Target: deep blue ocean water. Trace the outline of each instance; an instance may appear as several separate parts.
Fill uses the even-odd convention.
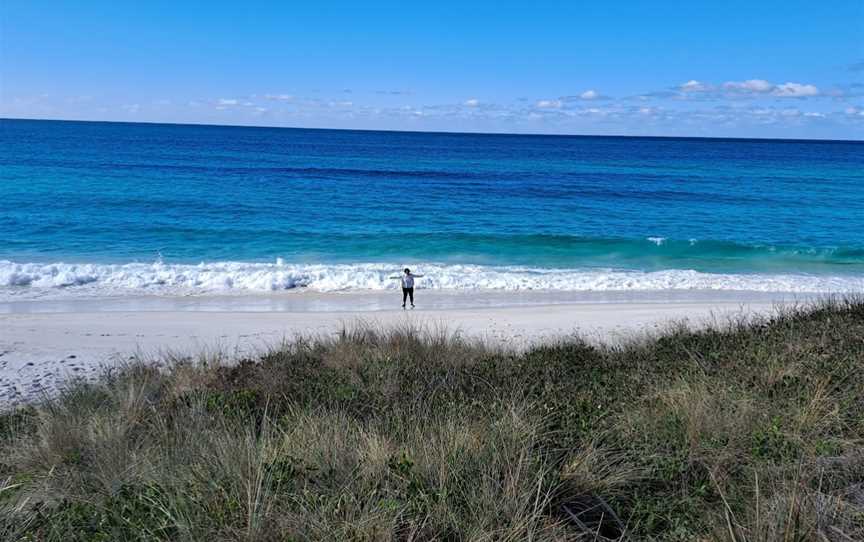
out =
[[[386,288],[388,271],[409,264],[431,273],[425,286],[447,288],[664,289],[854,290],[864,285],[864,142],[843,142],[449,134],[80,122],[1,120],[0,125],[0,286],[6,293],[43,288],[136,289],[277,289],[301,286],[323,289]]]

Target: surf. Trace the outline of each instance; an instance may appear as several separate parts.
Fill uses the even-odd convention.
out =
[[[404,263],[303,264],[278,261],[270,263],[233,261],[204,262],[196,264],[136,263],[114,264],[82,263],[22,263],[0,260],[0,300],[57,295],[69,296],[158,295],[251,292],[263,293],[291,290],[330,292],[396,289],[398,285],[388,277],[403,267]],[[616,269],[548,268],[410,262],[410,266],[426,276],[417,279],[417,288],[465,291],[479,290],[502,291],[611,291],[719,290],[772,292],[819,293],[858,292],[864,290],[864,277],[855,275],[824,275],[797,273],[752,274],[740,273],[709,273],[683,269],[648,271]]]

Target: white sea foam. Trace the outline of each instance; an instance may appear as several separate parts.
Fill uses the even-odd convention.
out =
[[[263,292],[303,288],[323,292],[353,290],[381,290],[398,288],[399,282],[388,277],[398,274],[403,265],[378,263],[338,264],[289,264],[280,259],[273,263],[221,262],[196,264],[132,263],[125,264],[19,263],[0,260],[0,300],[75,295],[89,296],[228,292],[233,291]],[[417,280],[418,287],[436,289],[522,291],[529,290],[586,291],[727,290],[770,292],[843,293],[864,291],[864,276],[837,276],[794,274],[728,274],[706,273],[689,270],[638,271],[585,269],[548,269],[467,265],[423,264],[412,263],[410,267],[426,276]]]

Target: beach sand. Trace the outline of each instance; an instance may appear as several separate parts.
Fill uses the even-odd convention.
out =
[[[741,315],[770,312],[790,299],[754,295],[698,296],[632,297],[618,298],[582,296],[543,295],[422,293],[418,298],[419,309],[401,311],[393,293],[378,293],[277,295],[83,300],[7,303],[0,306],[0,408],[54,393],[69,378],[95,379],[105,368],[137,357],[155,362],[169,354],[178,357],[209,355],[228,361],[257,354],[299,336],[326,336],[358,323],[388,325],[411,324],[460,334],[506,348],[521,349],[541,341],[556,340],[577,334],[591,341],[614,341],[661,329],[676,321],[695,326],[724,321]]]

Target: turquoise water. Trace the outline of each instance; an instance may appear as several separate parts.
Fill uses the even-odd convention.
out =
[[[516,289],[742,289],[800,291],[850,291],[864,287],[864,143],[407,133],[109,123],[1,120],[0,129],[0,294],[57,289],[95,292],[234,289],[269,290],[302,287],[329,290],[394,287],[385,276],[405,264],[428,272],[425,287]]]

